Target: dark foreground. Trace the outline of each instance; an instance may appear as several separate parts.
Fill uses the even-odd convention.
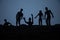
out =
[[[59,31],[60,33],[60,25],[47,26],[40,26],[36,25],[32,26],[28,27],[30,26],[21,25],[20,27],[12,26],[4,26],[0,25],[0,39],[5,40],[37,40],[44,39],[45,40],[46,39],[51,40],[51,39],[55,40],[59,40],[60,36],[59,33],[60,35]]]

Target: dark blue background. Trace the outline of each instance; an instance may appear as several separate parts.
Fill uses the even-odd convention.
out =
[[[4,22],[4,20],[5,18],[14,25],[15,25],[15,20],[16,22],[15,17],[17,13],[20,9],[21,8],[23,8],[23,13],[25,18],[26,17],[27,22],[28,20],[28,18],[31,17],[31,12],[34,16],[35,17],[39,11],[40,10],[42,10],[44,14],[45,10],[46,5],[50,10],[51,8],[51,12],[52,11],[54,15],[54,19],[51,20],[51,24],[60,24],[60,0],[0,0],[0,24],[3,24]],[[36,19],[34,19],[34,24],[36,24],[37,26],[38,22],[38,18]],[[22,18],[21,24],[25,24],[24,20]],[[43,20],[43,24],[45,24],[45,20]]]

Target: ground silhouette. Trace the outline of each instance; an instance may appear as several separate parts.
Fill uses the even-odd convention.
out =
[[[21,40],[33,40],[31,39],[35,40],[46,39],[59,39],[59,36],[60,32],[59,34],[60,30],[60,24],[56,24],[56,25],[49,26],[45,25],[41,26],[37,25],[33,25],[29,27],[28,25],[15,26],[7,26],[6,30],[4,27],[6,26],[0,25],[0,39],[3,39],[1,38],[8,40],[8,39]]]

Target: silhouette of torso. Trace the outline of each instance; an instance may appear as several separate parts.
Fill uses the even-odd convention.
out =
[[[19,20],[23,17],[23,13],[22,12],[18,12],[16,16],[17,20]]]
[[[37,15],[39,15],[39,19],[42,19],[42,15],[44,14],[40,13]]]
[[[49,13],[52,11],[49,10],[44,13],[47,15],[47,18],[51,18],[51,14]]]
[[[34,23],[30,21],[26,23],[29,25],[30,26]]]

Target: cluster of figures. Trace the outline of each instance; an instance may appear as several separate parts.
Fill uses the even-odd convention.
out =
[[[25,23],[26,23],[30,26],[33,25],[33,21],[33,14],[31,14],[32,18],[29,18],[29,20],[27,22],[25,18],[23,18],[23,12],[22,14],[23,9],[21,9],[16,15],[16,27],[19,23],[20,26],[20,22],[22,18],[24,19]],[[46,24],[49,25],[50,25],[51,18],[51,14],[53,18],[54,17],[51,11],[52,10],[48,10],[48,7],[45,7],[46,12],[45,10],[45,16],[43,17],[46,17]],[[39,21],[39,25],[42,25],[42,17],[43,15],[42,10],[40,10],[37,16],[35,17],[34,18],[37,18],[38,15],[39,16],[39,20],[37,21]],[[31,22],[31,20],[32,20],[32,21]]]
[[[19,12],[17,12],[16,17],[16,26],[20,25],[19,26],[21,25],[20,22],[22,18],[24,19],[25,23],[26,23],[30,26],[33,25],[34,22],[33,21],[33,14],[31,14],[32,18],[28,18],[30,19],[27,21],[26,20],[23,16],[23,12],[22,14],[23,9],[21,8]],[[54,17],[51,11],[51,10],[48,9],[48,7],[45,7],[45,11],[46,9],[44,17],[46,19],[46,23],[47,25],[51,25],[50,20],[51,22],[51,14],[54,19]],[[34,18],[38,18],[36,17],[39,16],[39,21],[38,19],[39,25],[42,25],[42,19],[43,15],[42,10],[39,10],[39,12]],[[7,25],[12,23],[7,22],[6,18],[4,21],[5,21],[4,25]]]

